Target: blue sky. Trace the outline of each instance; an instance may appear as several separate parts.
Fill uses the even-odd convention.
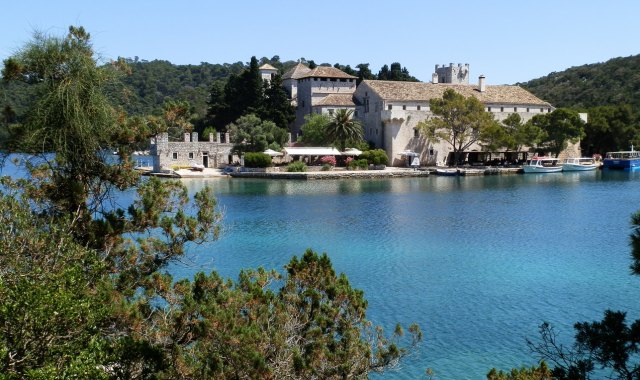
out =
[[[35,29],[58,37],[64,35],[69,25],[82,25],[92,34],[94,46],[104,59],[137,56],[141,59],[161,59],[180,64],[247,62],[253,54],[258,57],[279,55],[282,60],[312,59],[317,63],[368,64],[375,73],[382,65],[399,62],[421,81],[430,80],[435,64],[469,63],[472,82],[481,74],[486,75],[488,84],[511,84],[525,81],[583,64],[603,62],[611,58],[640,54],[640,0],[606,0],[471,1],[392,0],[382,1],[287,0],[279,1],[164,1],[119,0],[103,1],[84,0],[80,1],[22,0],[3,3],[0,27],[0,59],[5,59],[30,39]]]

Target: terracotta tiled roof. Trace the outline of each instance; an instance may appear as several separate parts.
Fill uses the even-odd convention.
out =
[[[311,71],[308,67],[301,63],[298,63],[297,65],[288,71],[283,75],[283,80],[288,79],[298,79],[304,77],[307,72]]]
[[[330,78],[335,78],[354,79],[358,77],[350,75],[336,68],[332,67],[322,66],[318,66],[305,74],[301,78],[311,77]]]
[[[277,69],[271,65],[267,63],[266,63],[259,67],[259,70],[273,70],[277,71]]]
[[[473,96],[485,104],[512,104],[551,107],[549,103],[538,98],[526,90],[518,86],[499,85],[499,86],[487,85],[485,92],[480,92],[476,85],[449,84],[439,83],[439,84],[416,82],[365,80],[364,82],[383,99],[393,101],[428,101],[433,98],[441,98],[446,90],[450,88],[466,97]]]
[[[349,106],[353,107],[356,105],[353,101],[353,94],[330,94],[326,96],[313,102],[312,106]]]

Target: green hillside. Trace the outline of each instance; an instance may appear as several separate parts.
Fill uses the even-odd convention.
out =
[[[518,84],[532,93],[558,107],[586,108],[611,105],[629,104],[636,108],[640,108],[640,54],[635,56],[615,58],[603,63],[589,64],[571,68],[561,72],[553,72],[546,76],[523,83]]]

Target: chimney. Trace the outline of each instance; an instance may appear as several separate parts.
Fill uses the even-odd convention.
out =
[[[437,73],[433,73],[432,76],[432,84],[437,84],[438,82],[438,75]]]
[[[480,75],[479,78],[478,86],[478,90],[481,92],[485,92],[486,90],[485,80],[485,76],[484,75]]]
[[[187,131],[185,134],[184,132],[184,142],[190,142],[190,135]]]

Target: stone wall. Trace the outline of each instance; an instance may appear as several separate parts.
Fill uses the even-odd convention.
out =
[[[232,163],[241,161],[239,157],[231,154],[233,146],[229,141],[229,137],[227,133],[223,143],[219,133],[215,136],[209,135],[209,141],[198,141],[198,134],[195,132],[191,134],[185,134],[184,141],[176,142],[169,141],[168,134],[164,133],[157,136],[152,143],[150,149],[150,154],[153,159],[153,172],[159,172],[164,168],[169,168],[178,166],[185,167],[195,164],[201,165],[212,168],[220,168]]]

